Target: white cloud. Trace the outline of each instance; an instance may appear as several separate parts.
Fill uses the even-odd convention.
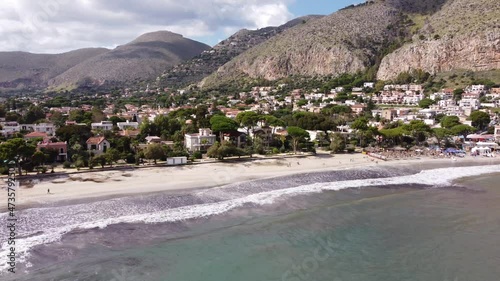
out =
[[[59,52],[85,47],[112,47],[129,42],[142,33],[160,30],[169,30],[193,39],[200,38],[213,38],[212,42],[217,42],[217,38],[228,35],[242,28],[254,29],[272,25],[280,25],[291,19],[292,15],[287,7],[291,0],[146,0],[139,1],[131,0],[48,0],[44,1],[30,0],[1,0],[0,5],[0,51],[19,50],[44,53]]]

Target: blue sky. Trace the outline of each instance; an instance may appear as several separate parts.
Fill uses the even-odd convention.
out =
[[[361,0],[295,0],[294,3],[290,4],[289,8],[293,15],[297,17],[306,15],[315,14],[325,15],[330,14],[340,9],[353,4],[357,4],[365,1]]]

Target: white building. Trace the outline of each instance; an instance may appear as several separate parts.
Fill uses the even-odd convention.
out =
[[[363,86],[365,88],[374,88],[375,83],[373,82],[365,82]]]
[[[92,130],[99,130],[106,131],[110,131],[113,129],[113,125],[112,121],[102,121],[99,123],[92,123],[91,126]]]
[[[485,85],[472,85],[466,89],[469,91],[472,92],[481,92],[485,90]]]
[[[89,138],[86,142],[87,146],[87,150],[95,155],[98,155],[106,152],[110,147],[110,143],[105,138],[105,137],[100,136],[102,137],[97,136],[99,137],[93,137]]]
[[[495,126],[494,135],[496,142],[499,142],[500,144],[500,125],[496,125],[498,126]]]
[[[203,150],[206,150],[215,143],[216,137],[209,128],[201,128],[197,134],[186,134],[185,137],[185,146],[187,150],[191,152]]]
[[[137,122],[131,122],[128,120],[125,122],[117,122],[117,125],[120,130],[131,129],[138,129],[139,125],[139,123]]]
[[[32,130],[35,132],[39,132],[46,133],[49,135],[54,135],[55,133],[55,128],[54,124],[50,123],[38,123],[40,124],[28,125],[26,126],[32,126]]]
[[[53,136],[55,133],[55,128],[54,124],[50,123],[28,124],[20,124],[16,122],[4,122],[6,123],[2,123],[2,127],[1,134],[5,136],[9,136],[22,131],[29,132],[36,132],[45,133],[48,135]]]
[[[461,99],[459,103],[459,107],[464,108],[470,108],[474,110],[475,110],[479,109],[480,105],[480,101],[477,99]]]

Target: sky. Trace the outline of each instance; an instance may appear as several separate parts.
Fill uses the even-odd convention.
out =
[[[311,14],[328,15],[345,6],[365,2],[361,0],[181,0],[43,0],[1,0],[0,5],[0,51],[25,51],[37,53],[59,53],[86,47],[100,47],[113,48],[131,41],[143,33],[164,30],[171,31],[212,46],[243,28],[252,29],[281,25],[294,18]]]

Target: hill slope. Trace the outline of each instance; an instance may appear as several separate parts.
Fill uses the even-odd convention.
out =
[[[292,75],[301,75],[305,76],[338,74],[348,72],[355,72],[365,69],[383,47],[385,42],[398,36],[396,30],[389,30],[388,27],[397,23],[400,19],[398,10],[385,2],[371,2],[360,6],[347,8],[325,17],[288,30],[264,43],[249,50],[223,66],[216,72],[203,81],[201,85],[210,87],[246,76],[253,78],[263,78],[269,80],[274,80]]]
[[[279,34],[288,29],[315,19],[323,17],[312,15],[298,18],[277,27],[268,27],[256,30],[250,30],[244,29],[239,31],[228,38],[222,41],[211,49],[187,61],[173,67],[164,72],[161,78],[163,86],[173,86],[177,87],[187,85],[191,83],[198,82],[215,71],[221,66],[228,62],[235,57],[249,49]]]
[[[181,35],[165,31],[159,31],[142,35],[133,41],[125,45],[116,48],[110,51],[94,57],[79,64],[73,67],[49,81],[49,85],[55,87],[72,85],[76,84],[81,85],[99,85],[105,83],[117,83],[130,82],[135,80],[148,79],[154,78],[158,75],[165,69],[193,57],[210,48],[209,46],[202,43],[185,38]]]
[[[204,80],[200,85],[209,88],[215,87],[248,78],[257,79],[275,80],[292,75],[309,76],[338,75],[344,73],[353,73],[370,69],[372,80],[377,74],[380,79],[392,79],[402,72],[412,68],[421,68],[431,72],[435,72],[465,67],[474,70],[483,70],[499,67],[498,26],[500,15],[498,14],[500,2],[493,0],[374,0],[356,6],[353,5],[323,18],[288,30],[249,50],[230,61]],[[420,40],[421,35],[434,40]],[[451,40],[453,33],[456,40]]]
[[[104,53],[110,50],[103,48],[89,48],[76,50],[60,54],[36,54],[24,52],[0,52],[0,88],[5,88],[10,89],[14,88],[33,87],[37,88],[46,86],[47,81],[53,78],[74,66],[88,59]]]
[[[412,43],[406,45],[385,57],[382,62],[377,75],[379,79],[386,80],[395,78],[399,73],[416,69],[422,69],[433,74],[441,72],[463,69],[477,71],[500,69],[500,2],[495,0],[455,0],[449,1],[437,12],[426,18],[424,25],[416,32]]]

